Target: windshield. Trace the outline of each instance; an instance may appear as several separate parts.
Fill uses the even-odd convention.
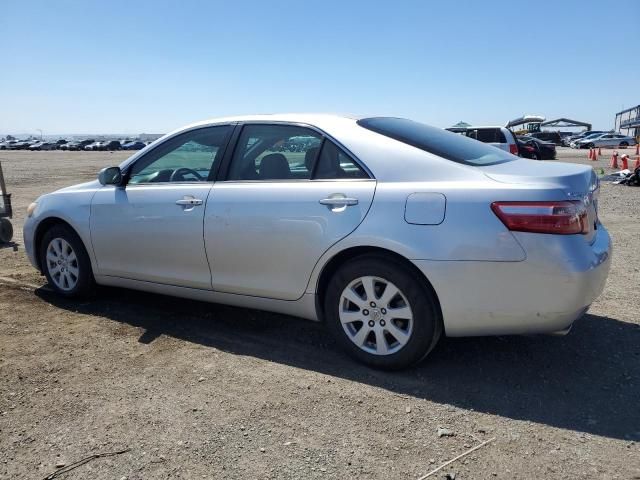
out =
[[[470,138],[438,128],[433,127],[406,119],[387,117],[363,118],[357,122],[362,127],[454,162],[476,166],[487,166],[512,161],[515,157],[500,149]]]

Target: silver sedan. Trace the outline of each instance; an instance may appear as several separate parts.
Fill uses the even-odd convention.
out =
[[[359,119],[325,115],[267,115],[225,118],[194,124],[170,133],[135,154],[121,165],[102,169],[97,180],[46,194],[30,205],[24,228],[25,246],[31,261],[60,295],[75,297],[88,294],[96,284],[124,287],[213,302],[274,311],[325,322],[340,343],[352,356],[376,368],[402,368],[423,359],[442,336],[565,333],[603,290],[610,264],[612,242],[597,216],[598,179],[590,167],[525,160],[475,140],[406,119],[381,117]]]

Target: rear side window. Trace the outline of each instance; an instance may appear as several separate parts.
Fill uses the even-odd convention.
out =
[[[476,166],[487,166],[512,161],[515,157],[497,148],[461,135],[406,119],[387,117],[373,117],[357,120],[360,126],[375,132],[454,162]]]
[[[315,162],[319,152],[322,138],[318,133],[303,127],[284,125],[272,125],[251,124],[243,126],[231,163],[228,180],[293,180],[310,179]]]
[[[325,139],[314,171],[313,179],[360,179],[369,177],[346,153],[330,141]]]

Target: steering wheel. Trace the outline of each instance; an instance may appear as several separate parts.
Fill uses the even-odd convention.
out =
[[[194,175],[198,181],[204,181],[205,179],[196,171],[190,168],[184,167],[180,167],[173,171],[170,177],[170,182],[179,181],[184,181],[184,176],[188,174]]]

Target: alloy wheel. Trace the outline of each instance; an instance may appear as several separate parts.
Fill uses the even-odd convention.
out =
[[[79,267],[77,257],[71,245],[65,240],[61,238],[55,238],[50,241],[46,251],[46,260],[48,272],[52,280],[59,289],[65,291],[71,291],[76,287],[79,277]]]
[[[379,355],[389,355],[397,352],[405,346],[411,338],[413,327],[413,313],[407,298],[397,286],[383,278],[371,276],[362,276],[349,283],[340,296],[339,317],[342,326],[349,339],[357,346],[368,353]]]

